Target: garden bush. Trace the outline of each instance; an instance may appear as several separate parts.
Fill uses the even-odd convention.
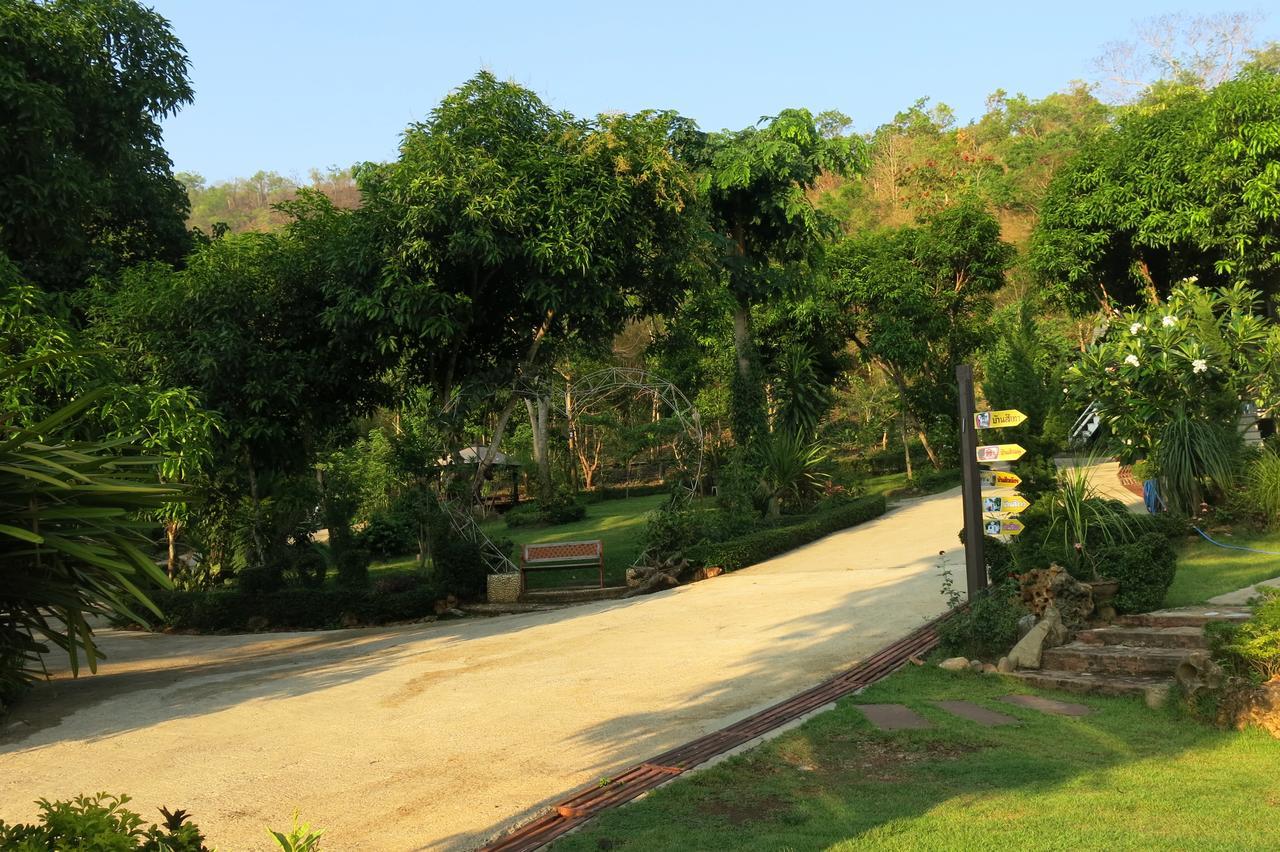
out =
[[[435,603],[450,594],[435,577],[418,577],[406,588],[402,580],[392,587],[378,586],[371,590],[290,587],[272,592],[251,594],[238,590],[156,592],[153,597],[163,616],[154,626],[162,628],[208,632],[222,631],[241,632],[264,628],[279,629],[322,629],[342,626],[344,620],[370,625],[415,619],[435,613]]]
[[[451,538],[442,543],[433,556],[433,576],[444,591],[464,600],[476,599],[486,593],[488,570],[478,546],[467,541]]]
[[[385,558],[416,552],[418,547],[415,522],[402,512],[386,512],[374,515],[356,537],[357,545],[376,557]]]
[[[1096,557],[1101,572],[1106,576],[1119,581],[1119,590],[1113,603],[1118,613],[1148,612],[1160,607],[1173,580],[1176,569],[1177,554],[1168,537],[1157,532],[1149,531],[1141,534],[1133,541],[1105,545],[1097,551]]]
[[[149,852],[208,852],[203,835],[195,824],[187,821],[185,812],[160,809],[167,819],[164,826],[153,824],[145,828],[141,816],[123,807],[131,800],[128,796],[113,796],[104,792],[93,796],[79,796],[69,801],[38,800],[40,818],[34,823],[9,825],[0,819],[0,848],[17,852],[45,852],[49,850],[101,850],[105,852],[124,852],[128,850],[145,850]]]
[[[535,503],[527,503],[509,510],[503,514],[503,521],[508,528],[515,528],[525,526],[531,526],[542,522],[539,506]]]
[[[1010,579],[991,587],[939,625],[940,648],[949,656],[962,655],[966,657],[993,660],[1006,654],[1018,640],[1018,620],[1028,613],[1022,603],[1017,583]]]
[[[556,494],[539,502],[539,517],[542,522],[551,525],[558,525],[570,523],[583,519],[586,514],[586,507],[575,499],[572,494]]]
[[[727,571],[739,569],[823,537],[829,534],[880,516],[887,510],[884,496],[876,494],[860,498],[803,522],[778,527],[761,529],[726,541],[704,543],[689,549],[685,555],[695,564],[720,567]]]
[[[1249,620],[1242,623],[1212,622],[1206,628],[1215,658],[1231,673],[1257,683],[1262,683],[1280,676],[1280,590],[1262,588],[1262,600]]]

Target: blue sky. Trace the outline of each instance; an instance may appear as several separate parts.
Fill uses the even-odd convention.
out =
[[[311,168],[393,158],[400,133],[409,122],[423,119],[442,96],[482,68],[529,86],[554,106],[582,115],[649,108],[673,108],[708,129],[745,126],[784,107],[835,108],[853,117],[856,129],[869,131],[923,95],[950,104],[962,120],[981,113],[986,96],[998,87],[1039,97],[1093,75],[1093,60],[1106,42],[1128,37],[1136,20],[1174,11],[1201,13],[1250,9],[1249,5],[1202,2],[1190,7],[1138,0],[1039,4],[1033,1],[980,3],[938,2],[666,2],[411,2],[396,0],[285,2],[278,0],[152,0],[157,11],[169,18],[191,57],[196,101],[165,124],[165,140],[177,168],[220,180],[265,169],[302,177]],[[1280,38],[1274,14],[1258,30],[1265,40]]]

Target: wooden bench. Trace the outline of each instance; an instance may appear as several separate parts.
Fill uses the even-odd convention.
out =
[[[527,572],[563,570],[594,566],[598,570],[600,589],[605,587],[603,564],[603,544],[601,540],[558,542],[535,544],[527,544],[522,547],[519,569],[520,573],[520,594],[524,593]]]

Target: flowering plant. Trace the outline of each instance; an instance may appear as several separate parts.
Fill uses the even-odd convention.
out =
[[[1261,315],[1258,293],[1240,285],[1212,290],[1197,286],[1193,278],[1175,285],[1167,302],[1142,311],[1131,311],[1109,324],[1103,334],[1065,373],[1068,396],[1082,409],[1093,401],[1123,454],[1132,458],[1150,455],[1163,428],[1176,417],[1234,428],[1242,402],[1254,402],[1264,411],[1280,401],[1280,328]]]

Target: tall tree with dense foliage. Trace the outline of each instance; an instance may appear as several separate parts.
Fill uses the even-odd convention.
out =
[[[808,195],[823,174],[849,175],[862,167],[862,145],[857,138],[823,133],[808,110],[792,109],[743,131],[685,135],[682,153],[699,173],[719,249],[724,278],[733,299],[733,333],[736,367],[733,384],[733,431],[738,444],[748,447],[765,429],[763,382],[752,326],[751,306],[768,302],[799,285],[809,264],[816,261],[825,243],[838,232],[838,221],[814,205]]]
[[[606,342],[629,318],[669,309],[682,290],[699,232],[692,206],[697,191],[693,178],[675,155],[674,136],[684,123],[673,114],[650,112],[585,120],[551,109],[529,90],[482,72],[444,100],[427,121],[408,128],[397,162],[360,171],[366,202],[359,215],[380,223],[385,265],[370,294],[358,294],[345,314],[354,322],[386,318],[395,329],[382,338],[404,356],[411,372],[448,405],[462,386],[470,397],[462,403],[498,406],[490,459],[519,400],[517,385],[543,375],[563,344]]]
[[[188,209],[185,190],[173,177],[170,159],[162,144],[160,123],[192,99],[186,53],[164,18],[133,0],[12,0],[0,6],[0,212],[0,252],[8,255],[30,281],[48,289],[70,289],[82,285],[91,274],[114,272],[127,263],[150,259],[178,262],[190,247],[184,221]]]
[[[1005,271],[1013,261],[1013,248],[1001,239],[999,223],[976,203],[967,203],[943,211],[922,225],[849,238],[832,250],[827,268],[844,293],[850,336],[863,356],[883,368],[898,387],[904,412],[914,423],[935,467],[942,463],[927,435],[931,428],[950,434],[955,399],[954,368],[982,344],[993,294],[1005,283]]]
[[[1253,66],[1209,92],[1194,86],[1168,87],[1124,112],[1110,130],[1085,147],[1053,180],[1033,243],[1032,262],[1045,280],[1061,287],[1061,295],[1074,307],[1154,304],[1168,295],[1175,282],[1193,274],[1208,283],[1241,282],[1261,290],[1273,315],[1280,290],[1280,177],[1274,165],[1280,156],[1280,131],[1274,119],[1280,111],[1280,76]]]

